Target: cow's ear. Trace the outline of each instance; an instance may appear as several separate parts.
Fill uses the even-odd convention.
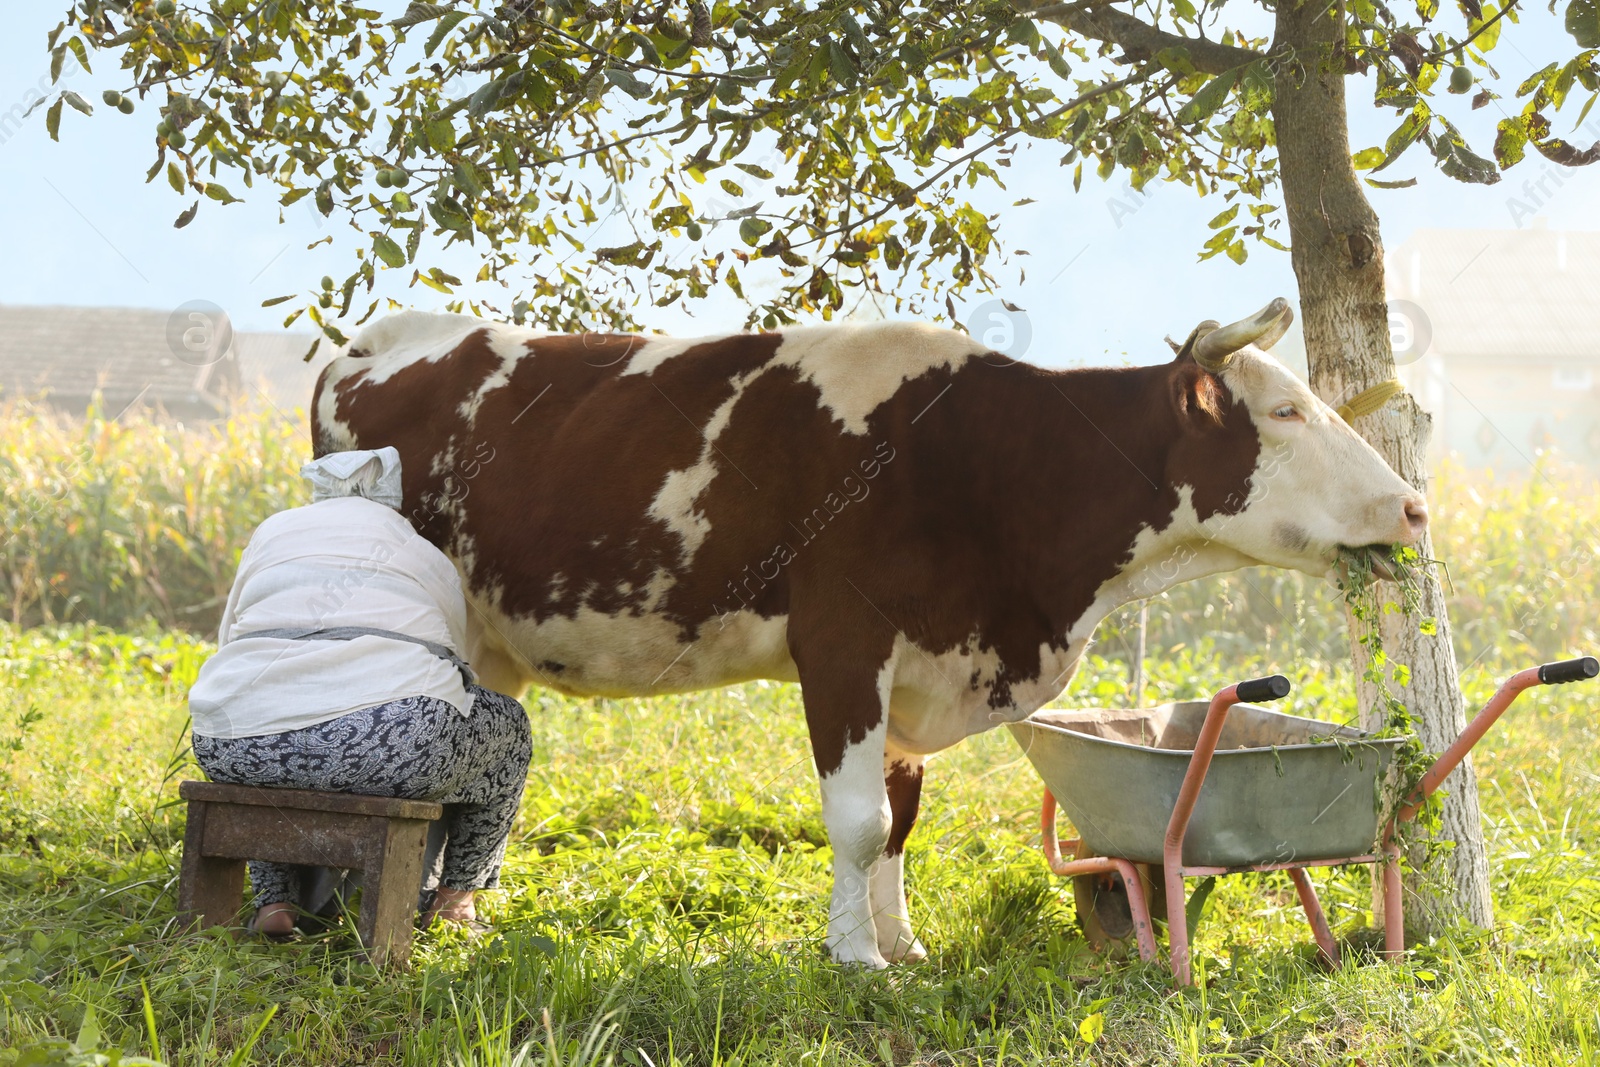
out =
[[[1176,367],[1170,381],[1172,402],[1180,424],[1189,432],[1203,432],[1221,425],[1224,400],[1224,388],[1214,375],[1191,362]]]

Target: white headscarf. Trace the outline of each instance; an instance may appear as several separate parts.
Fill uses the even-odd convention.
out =
[[[402,501],[400,456],[394,447],[387,446],[376,450],[356,450],[331,453],[305,464],[299,473],[313,484],[313,502],[342,497],[359,496],[398,510]]]

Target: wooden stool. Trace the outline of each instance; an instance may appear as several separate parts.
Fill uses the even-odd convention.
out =
[[[242,904],[245,859],[358,870],[365,874],[357,934],[375,966],[404,965],[410,954],[415,910],[422,880],[424,847],[430,823],[443,815],[439,803],[349,794],[183,781],[178,794],[189,803],[179,890],[180,915],[203,926],[234,924]]]

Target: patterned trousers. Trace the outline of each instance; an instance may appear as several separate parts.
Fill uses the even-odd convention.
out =
[[[446,888],[465,890],[496,887],[507,839],[521,799],[531,757],[530,729],[525,710],[514,698],[473,685],[471,715],[464,716],[446,702],[429,697],[411,697],[360,710],[311,727],[270,735],[232,739],[192,735],[195,759],[213,780],[227,783],[351,793],[437,801],[445,805],[446,842],[440,882]],[[249,868],[257,908],[277,902],[300,902],[300,869],[291,865],[251,860]]]

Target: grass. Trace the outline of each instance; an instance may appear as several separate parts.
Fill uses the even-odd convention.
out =
[[[1416,947],[1399,968],[1374,961],[1364,874],[1317,874],[1335,930],[1350,938],[1346,966],[1327,974],[1316,965],[1287,880],[1277,875],[1227,878],[1212,896],[1196,942],[1202,987],[1174,993],[1162,969],[1095,955],[1077,934],[1068,888],[1048,873],[1037,850],[1038,781],[1004,731],[977,738],[934,761],[908,863],[914,921],[933,955],[923,964],[876,974],[832,967],[820,954],[830,866],[796,688],[761,684],[679,698],[624,702],[529,696],[536,757],[501,891],[486,898],[498,933],[480,944],[453,932],[423,935],[412,972],[379,975],[362,962],[347,931],[280,947],[176,932],[172,920],[182,819],[174,784],[186,774],[184,691],[207,645],[154,628],[132,634],[83,628],[0,630],[0,1043],[0,1064],[110,1063],[112,1049],[169,1064],[639,1065],[1152,1063],[1587,1063],[1600,1059],[1600,819],[1594,689],[1575,686],[1529,693],[1478,750],[1499,923],[1492,937],[1460,931]],[[1194,697],[1228,678],[1295,666],[1294,710],[1349,717],[1351,683],[1343,671],[1250,661],[1195,646],[1158,661],[1150,685],[1159,697]],[[1070,701],[1119,700],[1127,679],[1121,663],[1092,658]],[[1503,665],[1469,672],[1472,701],[1485,699]]]

